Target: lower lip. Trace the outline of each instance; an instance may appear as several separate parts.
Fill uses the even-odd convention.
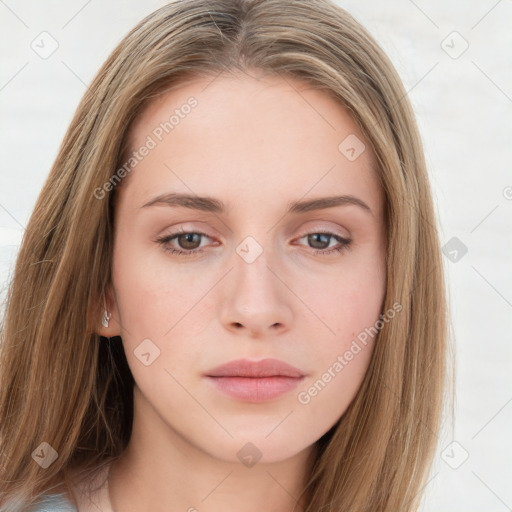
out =
[[[254,403],[268,401],[276,398],[296,388],[303,379],[303,377],[298,378],[292,377],[277,376],[256,378],[244,377],[210,377],[209,375],[208,380],[214,384],[218,389],[230,396],[242,401]]]

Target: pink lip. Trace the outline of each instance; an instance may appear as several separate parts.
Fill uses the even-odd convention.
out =
[[[244,359],[239,359],[220,366],[208,372],[205,377],[218,389],[231,396],[240,400],[255,403],[271,400],[295,388],[303,379],[305,374],[295,367],[276,359],[266,359],[259,361],[252,361]]]

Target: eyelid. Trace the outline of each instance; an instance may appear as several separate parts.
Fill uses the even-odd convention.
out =
[[[160,235],[155,236],[153,239],[154,242],[161,242],[168,239],[174,239],[180,235],[185,234],[195,234],[199,235],[204,238],[207,238],[213,241],[217,240],[204,231],[199,229],[184,229],[181,225],[179,228],[171,232]]]
[[[332,226],[313,225],[312,227],[308,227],[301,231],[303,233],[301,236],[309,235],[310,234],[321,233],[332,234],[344,239],[348,240],[352,238],[347,229],[346,234],[342,232],[338,227],[338,229]]]

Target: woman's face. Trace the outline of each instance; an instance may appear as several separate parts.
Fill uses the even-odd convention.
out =
[[[310,447],[339,420],[359,389],[371,357],[374,337],[362,335],[378,321],[386,289],[383,199],[370,146],[346,110],[328,96],[295,79],[222,75],[215,79],[205,78],[184,84],[155,101],[138,117],[131,132],[132,165],[118,192],[113,263],[113,293],[109,301],[113,317],[104,335],[120,334],[135,382],[135,419],[147,435],[178,436],[192,446],[217,459],[236,462],[248,456],[268,463],[286,459]],[[291,373],[278,364],[250,365],[265,359],[278,360],[297,369]],[[216,369],[235,360],[241,363],[221,372]]]

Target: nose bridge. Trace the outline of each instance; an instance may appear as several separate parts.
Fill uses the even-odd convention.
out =
[[[286,294],[283,289],[284,285],[276,276],[274,252],[271,248],[265,247],[254,236],[247,236],[236,247],[233,260],[234,264],[229,289],[229,295],[224,302],[223,309],[223,321],[228,327],[235,325],[239,328],[243,326],[254,332],[268,329],[276,324],[284,326],[288,325],[291,317],[289,306],[286,301]]]
[[[279,292],[276,289],[275,277],[269,269],[272,265],[272,251],[268,244],[264,247],[264,240],[260,243],[254,236],[246,236],[236,248],[236,253],[234,273],[235,283],[235,293],[242,294],[242,300],[255,301],[259,298],[268,300],[272,300],[272,296]],[[249,304],[252,309],[258,304]]]

